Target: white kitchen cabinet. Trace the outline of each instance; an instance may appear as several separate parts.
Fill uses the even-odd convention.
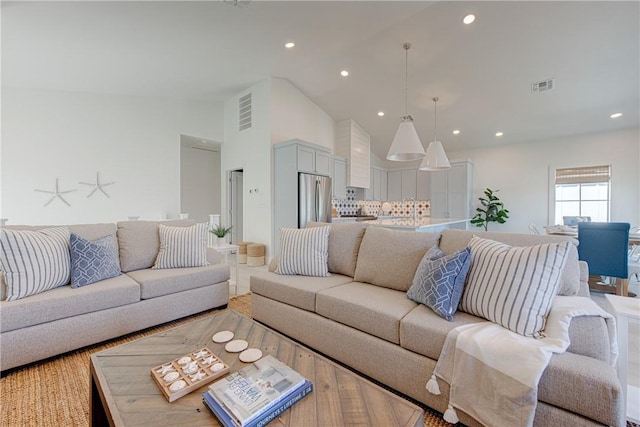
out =
[[[331,156],[332,168],[332,193],[334,198],[343,199],[347,197],[346,185],[347,179],[347,171],[346,160],[342,158]]]
[[[389,171],[387,174],[388,179],[388,183],[387,187],[388,191],[387,199],[393,201],[402,200],[402,171]]]
[[[430,172],[426,171],[422,171],[418,170],[417,172],[416,193],[416,200],[426,201],[430,200],[431,196],[430,185]]]
[[[430,184],[431,216],[434,218],[455,218],[466,219],[471,218],[472,206],[472,180],[473,164],[468,161],[451,161],[451,168],[447,170],[434,172],[430,172]]]
[[[364,195],[364,200],[372,200],[379,201],[386,200],[387,196],[387,171],[383,169],[376,167],[371,167],[371,185],[369,189],[365,189]]]
[[[388,179],[388,186],[387,184],[388,193],[386,199],[393,201],[401,201],[406,198],[416,198],[417,182],[417,172],[415,168],[410,170],[389,171],[387,175]]]
[[[347,182],[348,186],[367,189],[371,186],[370,155],[370,136],[357,123],[352,120],[345,120],[336,124],[335,137],[336,135],[336,145],[335,154],[342,157],[346,158],[348,167]]]
[[[305,172],[329,176],[331,175],[331,156],[328,150],[323,149],[323,150],[318,149],[305,145],[297,144],[297,168],[299,172]]]
[[[388,174],[386,170],[380,170],[380,199],[378,200],[384,201],[388,199]]]
[[[401,200],[407,198],[416,198],[416,168],[411,170],[403,170],[401,174]]]
[[[273,165],[274,178],[273,187],[273,217],[272,238],[275,254],[279,251],[280,228],[284,227],[291,228],[298,228],[298,176],[300,172],[331,176],[331,155],[328,148],[301,140],[296,139],[274,144]]]

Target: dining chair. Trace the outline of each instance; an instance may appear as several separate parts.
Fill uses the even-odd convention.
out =
[[[615,292],[617,295],[628,296],[628,283],[629,273],[628,269],[629,249],[629,223],[606,222],[578,222],[578,251],[579,259],[588,263],[590,275],[602,276],[616,278]],[[600,283],[591,286],[593,289],[607,291],[612,287]]]

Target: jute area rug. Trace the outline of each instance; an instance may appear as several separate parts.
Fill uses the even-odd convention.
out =
[[[0,381],[0,426],[35,426],[39,427],[54,426],[89,426],[90,388],[90,373],[89,364],[90,354],[175,327],[214,314],[222,310],[211,310],[200,314],[151,328],[116,339],[91,346],[9,372]],[[228,307],[251,317],[251,298],[249,293],[231,298]],[[426,407],[424,427],[445,427],[451,425],[443,421],[438,413],[432,413]]]

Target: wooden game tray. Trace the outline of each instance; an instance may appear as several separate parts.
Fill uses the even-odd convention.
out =
[[[208,383],[229,373],[230,369],[221,359],[207,348],[205,347],[194,352],[185,355],[151,369],[151,375],[154,380],[168,401],[172,402],[199,388]]]

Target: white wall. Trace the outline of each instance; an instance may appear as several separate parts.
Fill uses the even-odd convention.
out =
[[[272,197],[272,145],[279,142],[296,138],[315,143],[333,150],[335,122],[332,118],[286,80],[275,78],[269,78],[238,94],[225,103],[225,137],[221,155],[223,174],[235,169],[244,169],[244,240],[253,242],[264,243],[267,247],[266,259],[276,256],[277,248],[273,248],[272,225],[273,202]],[[238,99],[250,92],[252,93],[252,128],[238,132]],[[223,189],[222,210],[226,212],[228,202],[226,184]],[[222,221],[227,221],[225,214]]]
[[[335,121],[325,112],[297,89],[287,80],[272,77],[271,82],[272,91],[271,108],[271,140],[273,144],[295,138],[325,146],[335,153]]]
[[[529,143],[447,153],[450,159],[471,159],[473,163],[474,201],[481,195],[485,188],[500,189],[498,195],[510,212],[510,217],[505,225],[490,224],[489,229],[494,231],[517,232],[527,232],[528,225],[531,221],[540,227],[554,221],[548,217],[549,195],[549,169],[553,168],[589,164],[612,164],[611,197],[611,221],[629,222],[633,225],[640,225],[640,169],[638,159],[640,155],[639,131],[637,128],[613,132],[572,136]]]
[[[246,90],[231,98],[224,103],[224,142],[221,148],[221,167],[223,176],[222,182],[226,184],[228,171],[242,169],[244,190],[243,199],[243,230],[244,240],[267,245],[267,257],[270,249],[271,241],[271,143],[270,135],[271,109],[271,79],[266,79]],[[238,99],[250,92],[252,96],[252,127],[242,131],[238,131]],[[224,225],[229,224],[227,185],[223,183],[222,194],[222,216],[221,220]],[[258,192],[248,192],[258,188]]]
[[[125,219],[130,215],[137,215],[144,219],[159,219],[164,215],[176,217],[180,209],[180,134],[196,135],[213,140],[223,140],[222,106],[208,103],[94,94],[3,88],[2,99],[1,217],[9,219],[9,224],[57,224],[111,222]],[[53,190],[56,178],[60,179],[60,190],[78,190],[63,196],[72,206],[70,207],[55,199],[47,208],[42,205],[51,197],[33,189]],[[104,188],[110,197],[96,193],[90,198],[86,198],[92,188],[77,183],[81,181],[92,182],[99,171],[103,182],[113,181],[116,183]]]

